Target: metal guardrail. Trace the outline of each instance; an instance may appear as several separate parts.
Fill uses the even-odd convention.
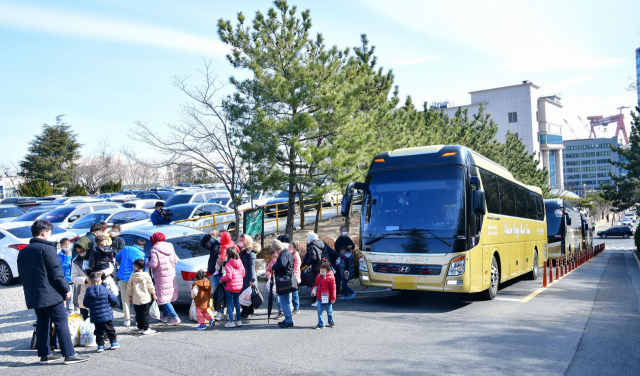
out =
[[[199,230],[206,228],[216,229],[218,225],[234,224],[234,227],[226,226],[228,231],[233,231],[239,228],[241,232],[243,225],[242,217],[244,212],[252,209],[240,210],[240,224],[235,224],[235,219],[224,221],[220,221],[219,217],[234,215],[233,211],[228,212],[196,217],[188,219],[172,222],[175,224],[197,221],[203,219],[212,218],[212,223],[204,226],[192,227]],[[323,217],[323,213],[329,210],[333,211],[333,207],[335,206],[336,217],[340,215],[340,209],[342,202],[342,195],[330,196],[331,200],[327,201],[325,196],[320,207],[320,221]],[[275,218],[265,220],[265,224],[276,221],[276,232],[280,232],[280,220],[285,219],[288,208],[281,208],[289,204],[287,203],[279,203],[267,205],[263,207],[275,207],[275,211],[268,214],[275,214]],[[311,203],[306,205],[301,200],[297,200],[297,207],[304,209],[318,206],[317,202]],[[351,205],[352,210],[353,205],[361,203],[361,196],[354,196]],[[328,210],[324,205],[329,201],[332,207]],[[300,217],[300,209],[293,217]],[[317,210],[310,210],[309,213],[315,212]]]

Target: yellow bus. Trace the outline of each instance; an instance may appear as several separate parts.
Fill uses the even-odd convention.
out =
[[[435,291],[469,293],[483,292],[489,300],[495,298],[500,283],[527,273],[536,280],[539,269],[547,259],[547,241],[544,203],[541,189],[517,182],[507,169],[463,146],[451,145],[435,145],[383,152],[375,156],[364,181],[347,185],[341,214],[348,217],[354,190],[362,191],[363,196],[360,225],[359,275],[361,284],[403,290]]]

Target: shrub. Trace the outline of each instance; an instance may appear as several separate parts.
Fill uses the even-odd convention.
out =
[[[68,187],[66,194],[67,197],[78,196],[86,196],[87,194],[85,187],[79,184],[75,184]]]
[[[44,197],[52,195],[52,188],[49,183],[43,180],[33,180],[33,181],[20,185],[18,190],[21,196],[30,197]]]
[[[640,255],[640,232],[637,228],[634,235],[634,240],[636,248],[636,250]]]
[[[100,192],[101,194],[108,193],[113,193],[120,192],[122,189],[122,183],[120,182],[109,181],[100,187]]]

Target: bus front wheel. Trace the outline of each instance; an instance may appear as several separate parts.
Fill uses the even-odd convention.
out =
[[[498,289],[500,274],[497,261],[495,255],[492,257],[491,270],[491,276],[490,285],[488,289],[484,292],[485,296],[488,300],[492,300],[496,297]]]
[[[538,259],[538,255],[537,251],[534,251],[533,264],[533,269],[529,274],[529,279],[532,280],[536,280],[538,277],[539,272]]]

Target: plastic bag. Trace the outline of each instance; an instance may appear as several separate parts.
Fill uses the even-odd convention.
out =
[[[152,318],[159,320],[160,318],[160,311],[157,302],[154,300],[151,305],[149,309],[149,316]]]
[[[194,300],[192,300],[192,301],[189,312],[189,319],[194,322],[197,322],[197,315],[196,308]],[[214,315],[214,314],[211,307],[213,307],[213,299],[210,299],[210,306],[208,309],[208,311],[211,317],[215,316]]]
[[[241,307],[242,306],[250,306],[252,303],[251,297],[252,291],[250,285],[248,288],[241,292],[239,299]]]
[[[88,318],[84,321],[79,337],[79,346],[95,346],[95,337],[94,333],[95,329],[95,325],[90,322],[90,318]]]

